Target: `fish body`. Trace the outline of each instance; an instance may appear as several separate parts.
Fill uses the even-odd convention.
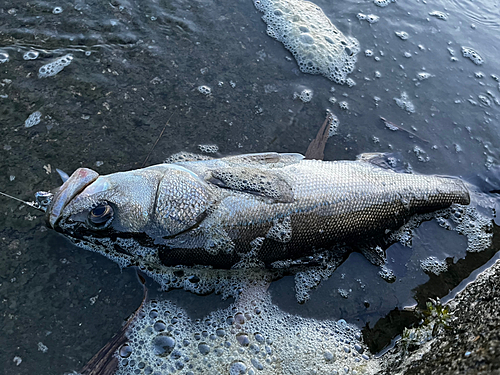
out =
[[[300,154],[263,153],[232,156],[218,159],[161,164],[147,168],[101,176],[89,169],[80,168],[64,183],[47,211],[49,225],[62,233],[79,245],[113,257],[126,257],[131,264],[138,259],[151,264],[159,263],[166,266],[187,265],[201,265],[223,268],[250,266],[272,266],[273,262],[297,258],[330,249],[339,243],[354,244],[373,239],[397,229],[415,214],[428,212],[447,207],[454,203],[469,204],[469,193],[463,181],[455,178],[426,175],[399,173],[362,161],[327,161],[307,160]]]

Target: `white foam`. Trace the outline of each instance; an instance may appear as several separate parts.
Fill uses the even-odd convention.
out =
[[[320,74],[339,84],[345,83],[346,77],[354,68],[356,60],[356,55],[359,51],[359,44],[356,39],[344,36],[331,22],[318,6],[310,2],[302,0],[254,0],[254,6],[265,14],[262,18],[267,25],[267,31],[268,35],[280,41],[294,56],[302,73]]]
[[[425,72],[419,72],[418,74],[417,72],[417,77],[419,81],[425,80],[433,76],[433,75],[429,74],[431,73]]]
[[[360,329],[343,321],[308,319],[286,313],[273,304],[268,293],[252,291],[251,295],[234,303],[230,307],[213,312],[201,319],[192,321],[185,311],[169,301],[149,301],[143,307],[137,320],[132,323],[127,333],[129,341],[117,351],[118,365],[117,375],[178,373],[187,374],[260,374],[264,375],[285,374],[314,374],[377,373],[379,363],[365,354],[367,347],[362,343]]]
[[[55,75],[61,71],[72,62],[73,58],[73,54],[67,54],[52,62],[42,66],[39,70],[38,77],[43,78],[50,77]]]
[[[39,57],[39,52],[37,51],[29,51],[23,54],[23,59],[26,60],[33,60]]]
[[[204,153],[213,154],[218,152],[219,148],[217,145],[212,144],[206,145],[200,145],[202,144],[198,145],[199,150]]]
[[[374,4],[380,7],[385,7],[389,5],[391,3],[393,3],[397,0],[374,0]]]
[[[0,52],[0,64],[1,64],[5,63],[9,61],[9,54],[6,52]]]
[[[395,33],[400,39],[405,40],[409,39],[409,34],[405,31],[396,31]]]
[[[447,264],[445,260],[440,260],[434,256],[430,256],[420,262],[420,266],[425,272],[429,272],[438,275],[442,273],[447,271]]]
[[[482,65],[484,62],[484,60],[479,53],[472,48],[468,47],[462,47],[461,52],[462,50],[462,55],[467,58],[468,58],[477,65]]]
[[[40,124],[42,114],[38,111],[37,111],[33,113],[25,120],[25,127],[28,128],[29,128],[38,124],[39,122]]]
[[[398,106],[403,109],[410,113],[414,113],[415,109],[414,105],[410,100],[408,95],[406,92],[402,92],[400,98],[393,98]]]
[[[429,15],[445,21],[448,19],[448,15],[446,13],[439,11],[431,11],[433,12],[429,12]]]
[[[339,127],[340,122],[337,116],[330,112],[328,114],[330,121],[330,125],[329,130],[328,137],[331,137],[337,134],[338,130],[338,125]]]
[[[313,91],[309,89],[303,89],[300,94],[296,92],[294,94],[294,99],[297,98],[299,98],[302,102],[306,103],[311,101],[313,96]]]
[[[372,14],[366,15],[362,13],[358,13],[357,16],[357,17],[360,21],[363,20],[364,20],[371,24],[378,22],[380,19],[380,17]]]
[[[211,95],[211,88],[209,86],[203,85],[199,85],[197,89],[200,93],[204,95],[209,96]]]

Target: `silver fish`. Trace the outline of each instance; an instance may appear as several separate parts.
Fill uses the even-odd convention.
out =
[[[327,161],[307,160],[300,154],[261,153],[226,157],[218,159],[161,164],[141,169],[101,176],[89,169],[81,168],[74,172],[54,196],[47,210],[48,224],[53,228],[61,232],[79,246],[102,253],[113,259],[126,259],[127,264],[160,264],[164,266],[187,265],[203,265],[218,268],[239,267],[242,263],[262,266],[272,266],[273,262],[297,258],[327,250],[338,244],[355,244],[374,239],[398,229],[413,215],[447,207],[454,203],[466,205],[470,203],[469,192],[463,181],[456,178],[400,173],[374,165],[361,159],[356,161]]]

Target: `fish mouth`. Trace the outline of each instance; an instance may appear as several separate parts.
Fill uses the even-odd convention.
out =
[[[63,210],[71,200],[99,177],[99,173],[87,168],[78,168],[62,185],[54,196],[50,206],[47,211],[47,219],[50,227],[55,228],[56,224],[61,217]]]

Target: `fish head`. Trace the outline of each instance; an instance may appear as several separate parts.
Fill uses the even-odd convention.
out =
[[[155,245],[160,245],[163,239],[188,230],[204,218],[204,213],[209,205],[210,195],[206,188],[206,183],[192,172],[179,166],[165,164],[147,168],[101,176],[95,171],[85,168],[77,169],[53,196],[50,204],[47,208],[47,221],[49,226],[82,246],[100,252],[113,250],[118,245],[123,248],[124,238],[129,245],[125,252],[132,254],[140,246],[146,245],[154,250]]]

